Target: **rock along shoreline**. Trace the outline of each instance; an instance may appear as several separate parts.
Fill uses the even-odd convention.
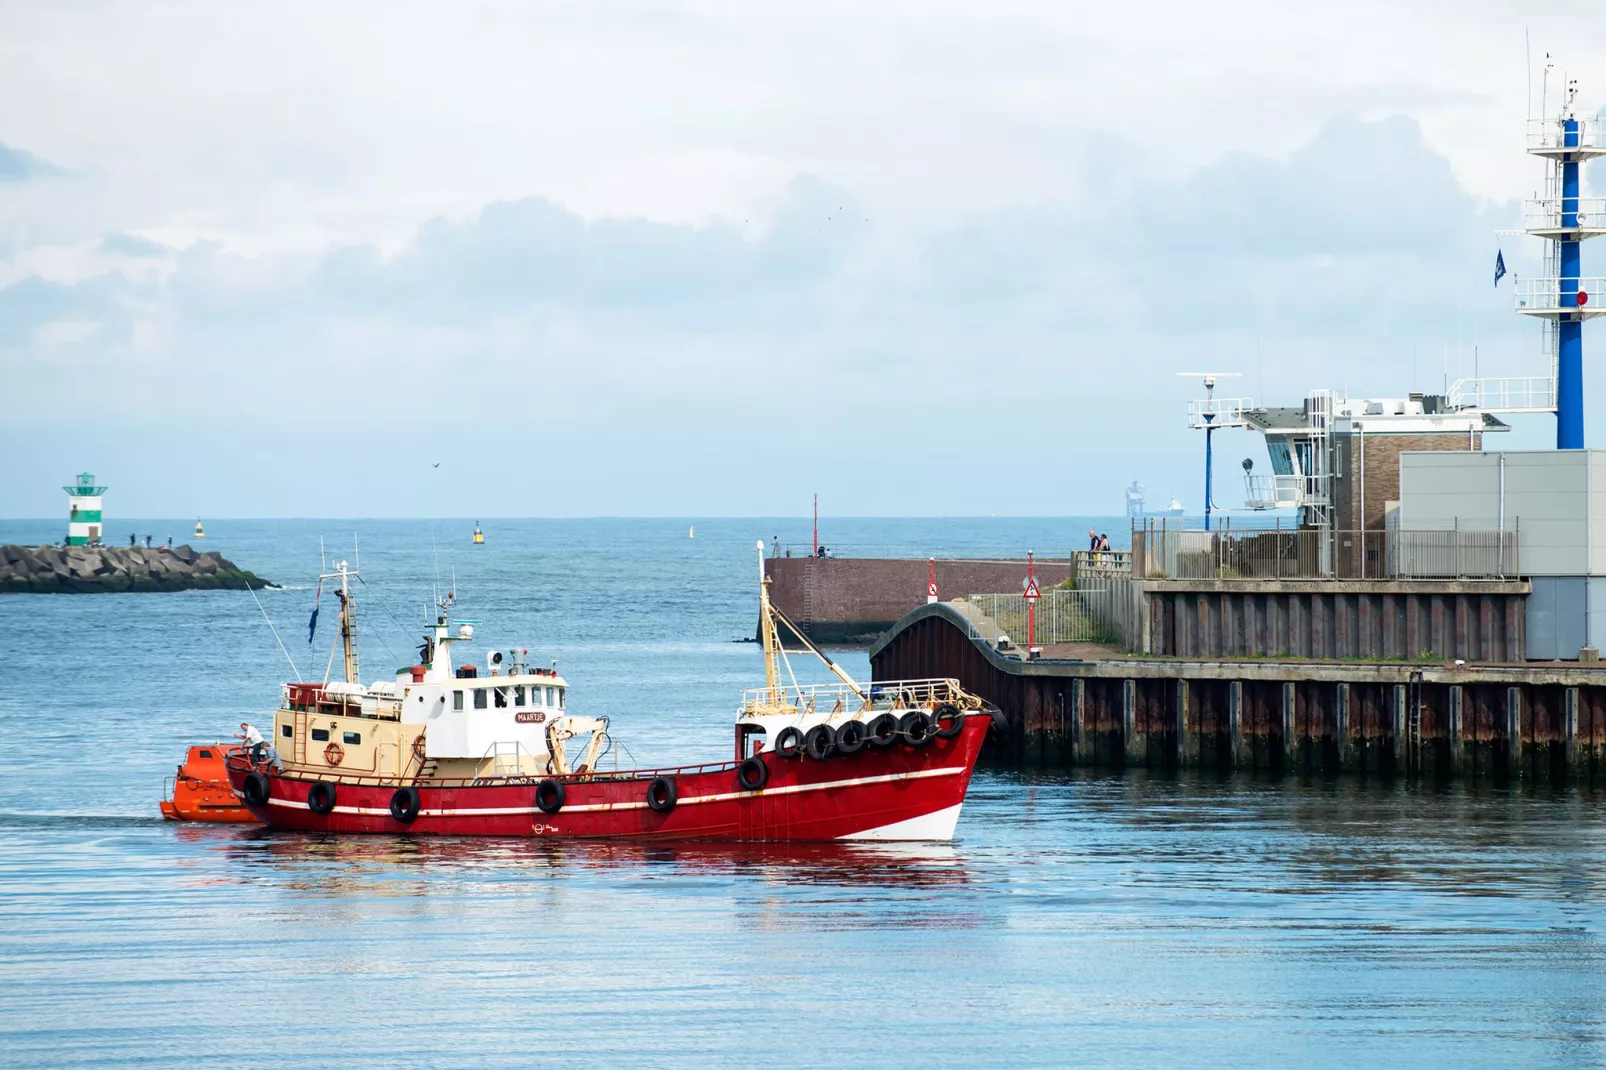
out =
[[[163,592],[167,591],[258,588],[276,586],[235,565],[217,552],[199,552],[187,545],[176,547],[38,546],[4,545],[0,547],[0,593],[30,593]]]

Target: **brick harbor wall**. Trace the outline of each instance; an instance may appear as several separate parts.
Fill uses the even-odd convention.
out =
[[[771,596],[776,606],[808,632],[810,638],[820,642],[868,641],[913,608],[926,603],[928,568],[927,559],[894,559],[782,557],[766,559],[766,572],[772,580]],[[1000,593],[1020,590],[1026,573],[1025,559],[938,560],[935,566],[940,598],[950,600],[976,593]],[[1069,562],[1064,559],[1037,559],[1035,571],[1042,588],[1063,582],[1069,575]]]

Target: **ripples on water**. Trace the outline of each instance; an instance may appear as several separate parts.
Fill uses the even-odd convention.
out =
[[[0,599],[0,626],[19,639],[0,690],[0,1056],[4,1065],[529,1065],[533,1064],[844,1065],[1594,1065],[1604,1060],[1601,798],[1579,790],[1410,787],[1379,782],[1152,776],[978,774],[954,846],[742,848],[302,837],[161,823],[154,802],[185,744],[227,734],[243,715],[266,721],[283,662],[250,602],[229,594]],[[481,636],[536,645],[645,760],[699,759],[723,751],[736,692],[761,672],[752,633],[749,545],[774,522],[700,521],[693,546],[682,522],[487,523],[490,552],[451,555]],[[373,637],[363,648],[372,677],[405,649],[429,583],[427,523],[361,523]],[[350,522],[217,523],[207,527],[239,562],[274,578],[298,579],[320,531],[341,536]],[[328,655],[303,656],[307,590],[264,596],[302,668]],[[1007,523],[955,522],[960,548],[1009,549]],[[860,538],[923,546],[920,522],[861,522]],[[670,605],[638,591],[643,562],[675,587]]]

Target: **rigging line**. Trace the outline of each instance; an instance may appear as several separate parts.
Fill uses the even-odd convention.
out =
[[[282,651],[287,659],[298,682],[302,682],[302,678],[280,637],[274,625],[257,595],[247,581],[242,581],[252,596]]]
[[[373,603],[398,628],[405,632],[406,628],[382,603],[383,602]],[[396,662],[402,661],[388,645],[384,640],[381,634],[376,633],[374,637]],[[357,574],[358,583],[366,589],[368,584]]]

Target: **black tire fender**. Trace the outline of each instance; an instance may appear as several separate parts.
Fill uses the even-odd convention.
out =
[[[337,803],[337,786],[332,782],[318,781],[309,787],[307,797],[307,804],[310,811],[320,815],[327,815],[333,811]]]
[[[251,771],[245,775],[242,787],[242,794],[245,800],[249,805],[258,806],[266,805],[270,795],[270,781],[267,775],[259,771]]]
[[[737,767],[737,781],[740,789],[746,791],[757,791],[762,789],[766,784],[769,777],[769,770],[767,764],[760,758],[756,756],[750,756],[742,761]]]
[[[849,720],[838,726],[835,732],[835,748],[839,754],[849,755],[859,752],[868,742],[868,734],[864,722],[857,720]]]
[[[804,737],[804,751],[808,758],[817,761],[827,760],[835,750],[835,731],[829,724],[820,723],[810,728]]]
[[[794,726],[788,726],[780,731],[777,736],[774,749],[777,754],[784,759],[795,759],[801,757],[803,752],[804,735],[801,729]]]
[[[927,745],[935,738],[934,723],[930,715],[921,709],[904,715],[899,724],[899,735],[908,744],[915,747],[922,747]]]
[[[882,713],[871,720],[867,730],[868,742],[872,745],[878,747],[885,747],[897,741],[899,737],[899,718],[893,713]]]
[[[390,804],[390,813],[395,820],[404,824],[410,824],[418,815],[421,804],[421,797],[417,787],[405,786],[394,791]]]
[[[945,703],[935,708],[931,715],[932,719],[936,726],[935,734],[937,738],[946,739],[953,738],[962,732],[965,721],[965,716],[962,710],[956,705],[952,703]],[[945,726],[944,721],[948,722]]]
[[[562,809],[566,801],[566,788],[563,782],[548,778],[540,781],[536,786],[534,797],[534,806],[544,814],[556,814]]]
[[[659,776],[650,782],[647,789],[646,800],[648,807],[656,813],[667,814],[674,809],[678,800],[678,788],[674,778]]]

